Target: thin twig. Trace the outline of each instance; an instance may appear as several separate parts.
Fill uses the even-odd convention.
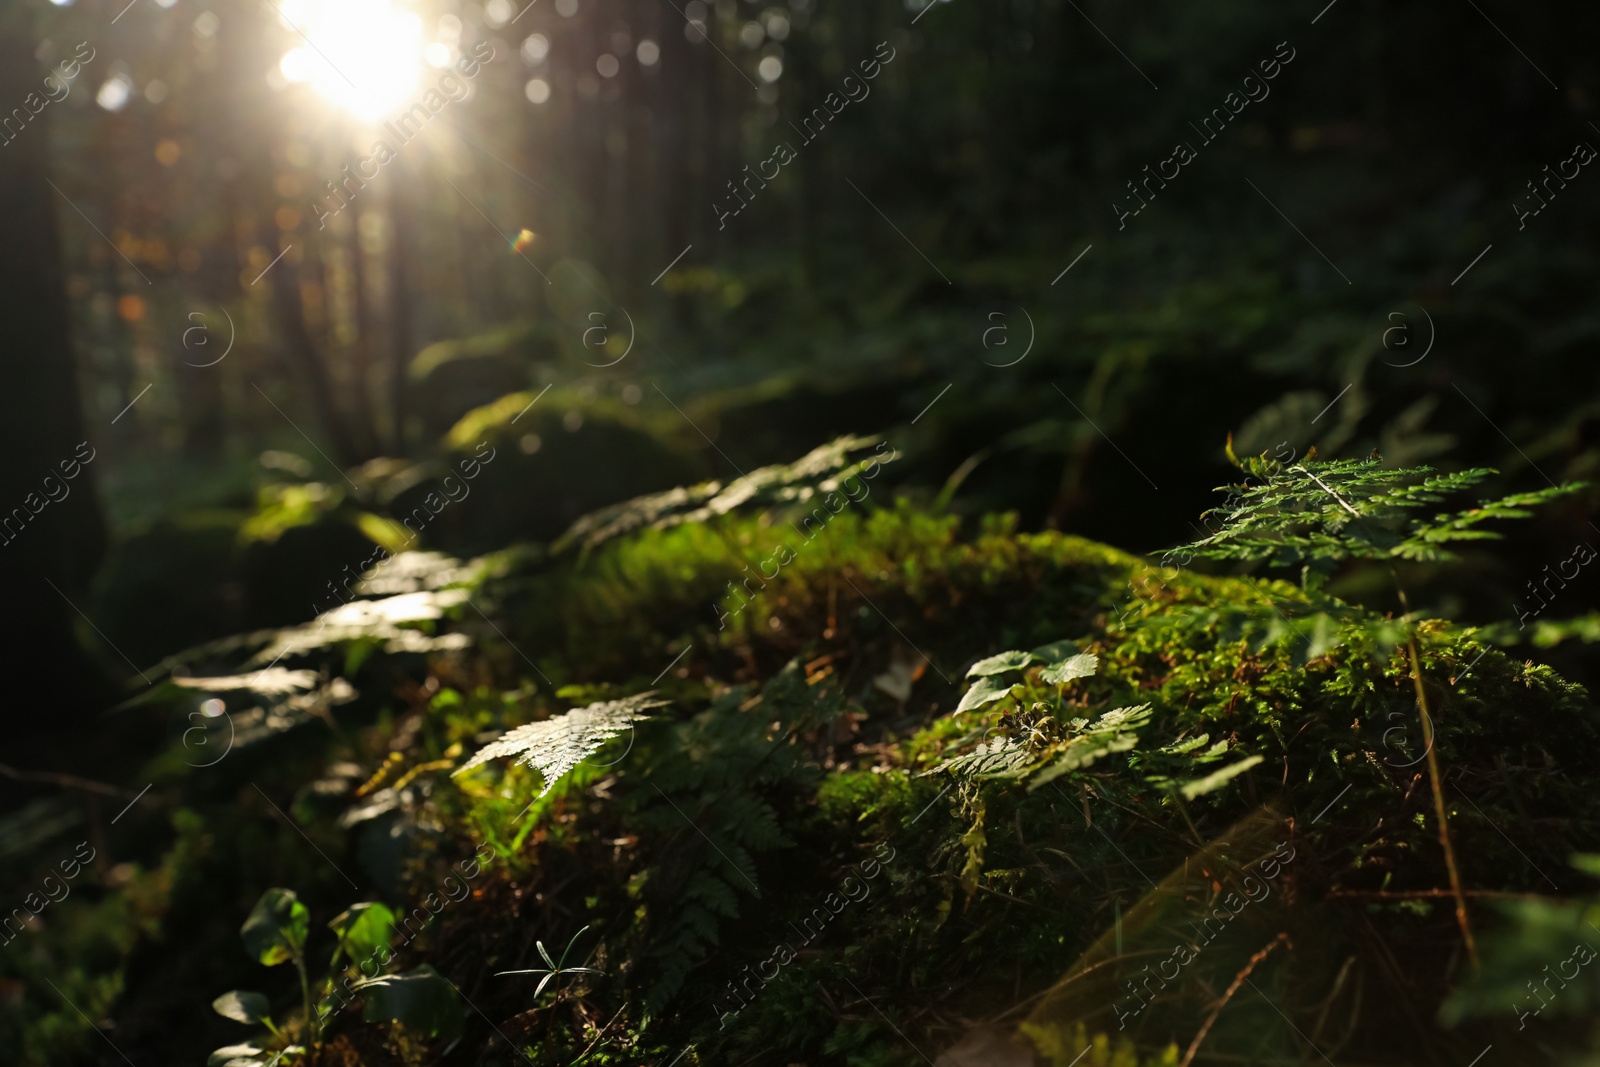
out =
[[[1238,973],[1197,1033],[1178,1067],[1189,1067],[1205,1037],[1225,1006],[1247,979],[1256,966],[1263,961],[1280,943],[1292,948],[1292,943],[1287,933],[1281,932],[1263,948],[1250,957],[1244,968]]]
[[[1435,748],[1431,714],[1428,704],[1414,627],[1408,635],[1407,644],[1411,662],[1411,672],[1417,699],[1430,783],[1441,844],[1456,906],[1455,913],[1469,957],[1475,970],[1480,969],[1480,960],[1470,926],[1465,893],[1454,851],[1443,794],[1441,773]],[[1409,600],[1392,561],[1389,566],[1403,612],[1411,615]]]
[[[1481,965],[1470,926],[1464,890],[1456,860],[1450,833],[1432,727],[1415,635],[1408,638],[1414,684],[1417,695],[1430,782],[1441,843],[1456,904],[1456,917],[1470,958],[1475,969]]]
[[[612,1019],[599,1030],[593,1040],[573,1062],[575,1064],[580,1063],[599,1042],[605,1034],[623,1013],[629,1005],[625,1001]]]
[[[133,791],[73,775],[53,772],[19,770],[4,764],[0,764],[0,774],[18,781],[31,781],[52,784],[112,796],[135,796]]]

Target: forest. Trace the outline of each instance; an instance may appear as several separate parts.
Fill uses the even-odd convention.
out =
[[[1203,5],[1054,0],[6,0],[0,7],[0,441],[0,577],[14,612],[0,777],[0,1064],[24,1067],[1224,1067],[1600,1067],[1600,586],[1600,307],[1594,299],[1600,235],[1600,10],[1488,0],[1219,0]]]

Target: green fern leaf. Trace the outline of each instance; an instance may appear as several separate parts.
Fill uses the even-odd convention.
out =
[[[459,775],[492,759],[504,756],[516,756],[518,762],[537,769],[545,781],[540,797],[548,793],[558,780],[607,741],[646,716],[650,710],[668,705],[669,701],[644,693],[620,700],[595,703],[546,720],[518,727],[486,746],[452,774]]]
[[[1183,784],[1180,788],[1181,795],[1188,801],[1217,790],[1233,778],[1262,762],[1264,757],[1256,754],[1203,777]]]
[[[645,525],[658,530],[689,522],[703,522],[745,506],[804,503],[819,493],[830,493],[850,477],[875,477],[873,468],[897,458],[898,454],[858,458],[858,454],[881,442],[881,438],[845,436],[814,450],[794,463],[760,468],[726,485],[715,481],[635,498],[585,515],[576,521],[551,548],[557,554],[578,543],[588,550]]]
[[[946,761],[929,773],[949,772],[964,778],[1015,778],[1027,774],[1037,758],[1021,743],[1011,738],[1001,737],[981,744],[973,751]]]

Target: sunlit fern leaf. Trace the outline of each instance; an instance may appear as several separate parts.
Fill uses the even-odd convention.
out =
[[[284,657],[303,654],[355,641],[368,641],[380,644],[389,654],[418,653],[468,647],[472,640],[463,633],[430,634],[416,628],[415,624],[434,622],[443,618],[446,611],[465,602],[470,595],[463,588],[405,593],[383,598],[353,600],[323,613],[310,623],[277,631],[273,639],[249,661],[249,665],[273,663]]]
[[[242,749],[327,714],[332,707],[348,703],[357,697],[357,691],[342,677],[333,677],[307,692],[270,697],[265,705],[229,713],[228,717],[210,722],[212,732],[226,733],[220,723],[227,723],[234,736],[233,748]]]
[[[1203,747],[1210,742],[1210,733],[1202,733],[1196,736],[1178,741],[1162,748],[1159,751],[1165,754],[1174,755],[1183,755],[1191,753]]]
[[[1581,490],[1584,483],[1571,483],[1486,501],[1456,513],[1436,514],[1430,519],[1413,513],[1471,488],[1497,472],[1483,467],[1443,475],[1426,468],[1384,468],[1379,460],[1306,461],[1288,466],[1263,459],[1247,462],[1246,471],[1262,481],[1231,486],[1230,503],[1207,513],[1222,520],[1215,532],[1186,547],[1194,557],[1256,561],[1287,567],[1309,566],[1319,575],[1326,575],[1338,561],[1349,559],[1407,559],[1429,563],[1454,559],[1446,544],[1496,538],[1498,534],[1478,528],[1483,522],[1528,517],[1528,508]]]
[[[1035,775],[1029,785],[1029,791],[1034,790],[1072,771],[1085,769],[1104,756],[1133,749],[1137,745],[1139,737],[1137,730],[1147,724],[1152,714],[1150,704],[1119,708],[1104,714],[1055,751],[1059,754],[1053,762]]]
[[[1135,706],[1118,708],[1105,713],[1086,728],[1085,733],[1111,733],[1141,727],[1150,720],[1152,713],[1149,703]]]
[[[643,526],[663,529],[683,523],[705,521],[746,506],[766,507],[810,500],[814,495],[836,491],[848,477],[874,477],[863,473],[870,467],[893,460],[898,453],[852,458],[881,442],[881,438],[844,436],[814,450],[794,463],[760,468],[727,484],[714,481],[634,498],[580,517],[551,548],[557,554],[578,543],[587,550]]]
[[[320,672],[275,667],[236,675],[197,677],[172,674],[118,705],[117,710],[156,704],[164,704],[188,695],[189,690],[214,693],[249,691],[266,698],[270,702],[280,702],[283,697],[316,689],[322,679]],[[181,669],[182,664],[175,659],[164,662],[166,670]],[[264,631],[265,636],[276,631]],[[148,673],[158,673],[156,667]]]
[[[275,696],[305,691],[314,688],[320,680],[319,672],[309,670],[290,670],[279,666],[263,670],[230,676],[208,677],[172,677],[171,681],[180,687],[213,692],[248,690],[264,695]]]
[[[361,596],[387,596],[430,591],[472,582],[483,570],[483,559],[465,562],[442,553],[427,551],[405,551],[392,556],[366,571],[354,591]]]
[[[472,583],[484,574],[487,557],[466,561],[433,552],[402,552],[366,570],[354,590],[359,596],[375,596],[380,599],[356,599],[328,610],[307,624],[236,634],[189,648],[166,658],[144,672],[151,677],[170,673],[179,668],[203,665],[211,671],[218,662],[237,662],[239,656],[249,654],[242,665],[258,667],[360,641],[378,642],[388,653],[419,653],[467,647],[471,637],[457,633],[433,635],[415,627],[441,618],[446,610],[464,602],[468,591],[444,587]]]
[[[370,627],[440,619],[447,609],[463,603],[468,597],[468,593],[460,588],[443,590],[411,592],[382,598],[353,600],[322,614],[318,619],[331,626]]]
[[[1031,770],[1038,758],[1024,744],[1009,737],[1001,737],[980,744],[974,751],[954,758],[939,765],[933,773],[947,771],[961,778],[976,779],[1021,777]]]
[[[1256,754],[1203,777],[1183,784],[1179,789],[1185,800],[1191,800],[1215,791],[1220,788],[1233,778],[1262,762],[1264,757]]]
[[[650,692],[614,701],[598,702],[549,719],[518,727],[486,746],[453,773],[459,775],[492,759],[513,755],[518,762],[538,770],[545,783],[540,796],[546,795],[558,780],[612,738],[648,716],[648,711],[671,703]]]
[[[185,762],[198,766],[211,758],[209,752],[238,750],[303,725],[356,698],[356,690],[342,677],[327,678],[315,671],[275,667],[233,675],[203,677],[169,676],[122,704],[118,708],[168,704],[176,700],[193,702],[193,692],[235,694],[244,693],[259,698],[253,706],[231,696],[226,714],[190,711],[187,726],[178,743],[185,751]]]

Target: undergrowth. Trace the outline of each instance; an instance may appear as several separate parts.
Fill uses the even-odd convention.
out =
[[[1519,923],[1574,929],[1595,870],[1568,861],[1595,848],[1599,723],[1587,694],[1546,667],[1510,660],[1478,632],[1420,616],[1381,617],[1305,585],[1250,574],[1206,575],[1056,532],[1022,533],[1004,515],[964,522],[877,493],[815,515],[823,494],[630,530],[575,552],[505,554],[413,568],[409,616],[375,615],[384,637],[267,634],[186,660],[197,674],[227,677],[261,648],[293,648],[287,666],[344,678],[362,697],[337,711],[311,704],[216,767],[181,845],[233,855],[231,797],[273,797],[360,892],[354,894],[281,823],[263,849],[298,857],[290,870],[171,860],[161,898],[181,901],[200,879],[224,879],[236,904],[232,930],[269,886],[295,888],[317,916],[380,899],[398,918],[385,975],[435,971],[456,990],[462,1035],[422,1033],[366,1009],[337,1012],[295,1058],[305,1063],[916,1063],[951,1048],[990,1048],[993,1061],[1132,1065],[1201,1062],[1466,1062],[1487,1043],[1512,1042],[1518,1019],[1486,1000],[1526,958],[1503,963]],[[1566,1055],[1589,1046],[1577,994],[1549,1014],[1540,1041]],[[310,990],[230,963],[290,1025]],[[1434,759],[1460,876],[1447,869],[1425,764]],[[1471,964],[1454,904],[1461,897],[1486,946],[1481,970]],[[539,759],[463,766],[505,733],[523,731],[493,753]],[[155,903],[149,939],[172,938],[181,918]],[[480,869],[458,897],[443,881],[471,857]],[[324,959],[338,939],[311,926],[307,951]],[[35,934],[29,952],[62,952],[55,926]],[[124,963],[111,963],[99,1006],[110,1011]],[[651,692],[626,715],[592,711]],[[42,998],[35,971],[22,971],[23,998]],[[30,1047],[66,1047],[35,1025]],[[196,1012],[227,986],[193,996]]]

